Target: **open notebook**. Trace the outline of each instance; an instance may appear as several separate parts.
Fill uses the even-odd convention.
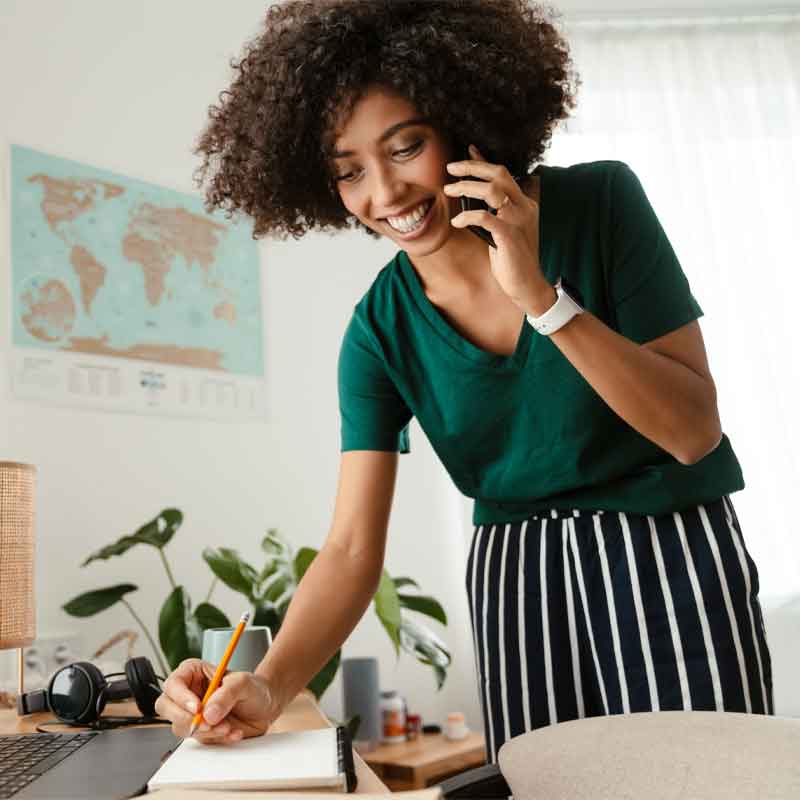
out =
[[[204,745],[194,739],[184,740],[169,757],[148,782],[148,791],[170,788],[239,789],[324,789],[344,792],[355,790],[356,780],[352,750],[347,728],[341,726],[321,729],[269,734],[226,745]]]

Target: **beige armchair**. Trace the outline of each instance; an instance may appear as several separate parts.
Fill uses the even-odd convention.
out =
[[[445,800],[497,798],[512,794],[515,800],[778,800],[800,800],[800,719],[726,712],[684,711],[662,711],[585,718],[538,729],[506,741],[498,753],[498,765],[479,768],[440,783]]]

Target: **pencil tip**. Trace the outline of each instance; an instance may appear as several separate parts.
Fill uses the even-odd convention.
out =
[[[190,727],[189,733],[187,737],[185,738],[192,738],[192,737],[194,733],[198,726],[194,723],[192,723]]]

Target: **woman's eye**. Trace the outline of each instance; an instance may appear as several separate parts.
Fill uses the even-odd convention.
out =
[[[350,172],[343,175],[336,176],[336,182],[352,182],[355,177],[355,172]]]
[[[393,151],[392,156],[403,158],[409,157],[417,153],[421,148],[423,144],[423,140],[419,140],[408,147]],[[341,182],[350,183],[354,181],[358,178],[358,172],[352,171],[345,174],[339,175],[335,178],[336,182]]]
[[[408,156],[413,154],[421,148],[422,142],[421,140],[416,142],[408,147],[394,152],[394,155],[401,156]]]

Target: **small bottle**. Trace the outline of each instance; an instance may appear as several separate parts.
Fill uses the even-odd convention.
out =
[[[406,735],[409,742],[419,738],[422,728],[422,722],[420,714],[407,714],[406,729]]]
[[[401,743],[406,740],[405,731],[406,726],[405,703],[395,690],[381,691],[382,730],[383,728],[382,741],[388,744]]]
[[[463,712],[451,712],[447,714],[447,719],[444,730],[444,735],[446,739],[453,740],[457,740],[465,738],[468,734],[468,730]]]

